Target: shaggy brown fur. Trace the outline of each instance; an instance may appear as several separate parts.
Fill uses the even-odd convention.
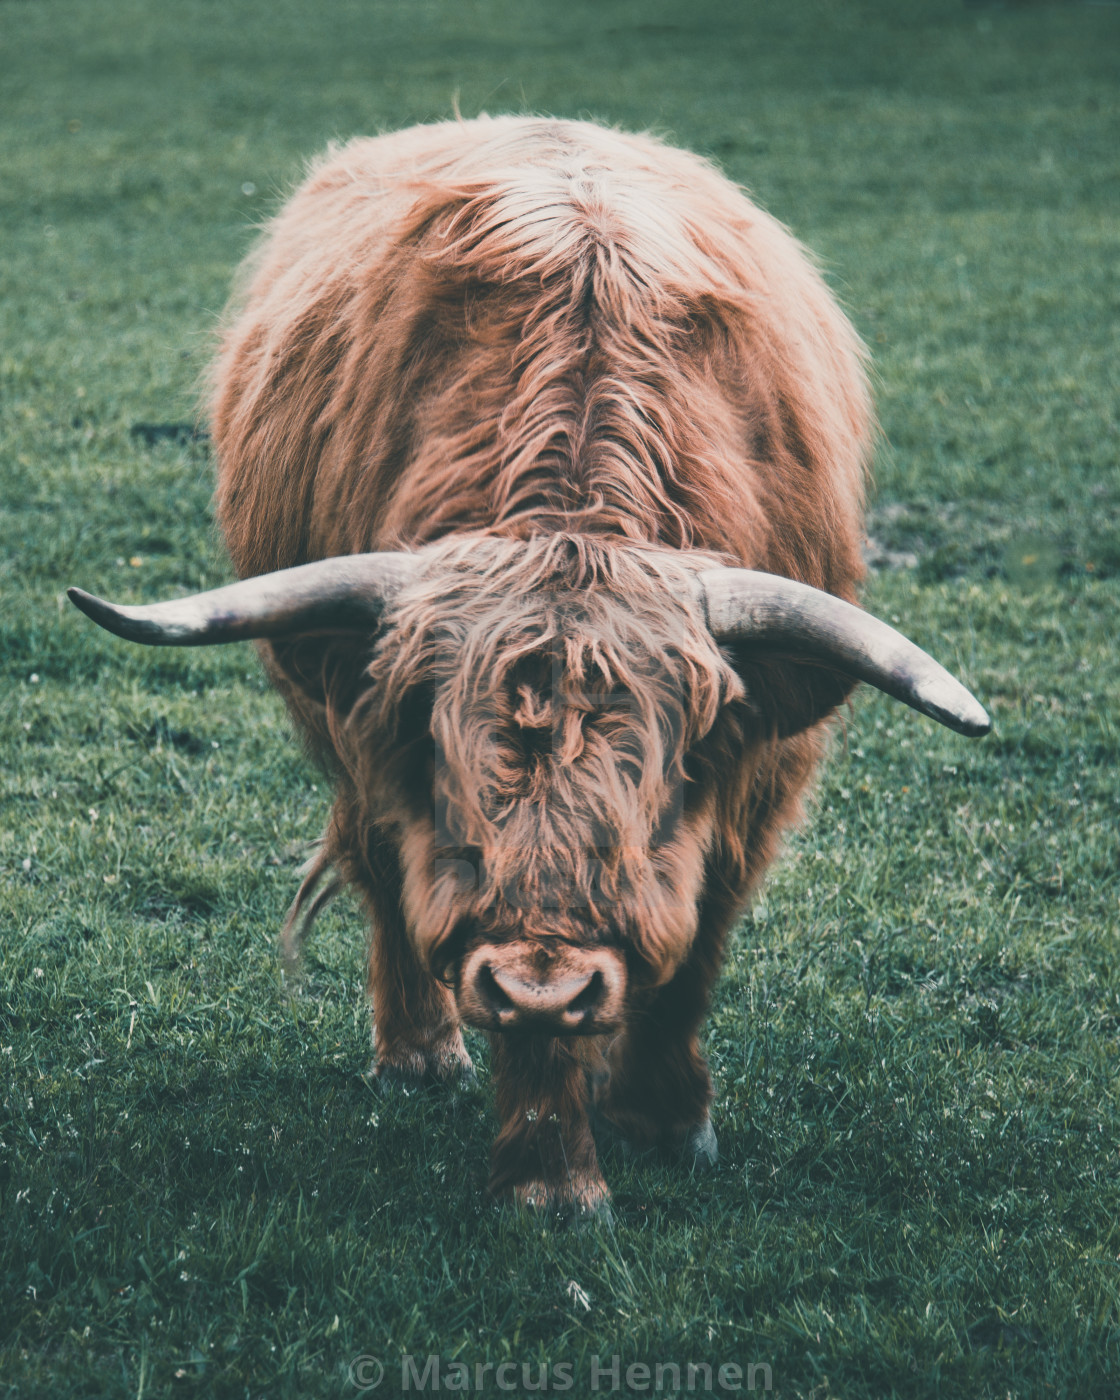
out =
[[[859,581],[862,481],[872,428],[859,341],[793,238],[702,160],[652,140],[567,121],[486,118],[414,129],[328,151],[272,224],[252,260],[215,369],[213,405],[221,522],[236,569],[245,576],[339,554],[424,547],[428,565],[368,646],[309,639],[262,649],[302,731],[337,774],[338,794],[326,847],[338,870],[364,892],[374,927],[369,975],[382,1075],[442,1077],[468,1069],[452,987],[464,948],[481,940],[622,946],[630,959],[631,1008],[605,1077],[594,1047],[554,1040],[495,1051],[501,1117],[491,1186],[524,1199],[593,1208],[605,1195],[586,1118],[587,1083],[598,1084],[601,1114],[637,1142],[683,1144],[705,1120],[711,1088],[696,1039],[727,929],[774,852],[819,756],[822,721],[848,691],[839,677],[785,660],[721,652],[694,603],[690,576],[715,558],[796,578],[851,600]]]

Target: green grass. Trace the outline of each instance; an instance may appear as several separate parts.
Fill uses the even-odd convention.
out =
[[[1111,1396],[1120,1391],[1120,667],[1115,640],[1120,581],[1120,128],[1116,79],[1120,8],[1076,5],[596,3],[428,3],[4,0],[0,140],[0,1077],[0,1396],[348,1395],[350,1362],[370,1353],[389,1367],[379,1394],[400,1393],[400,1355],[571,1365],[575,1394],[589,1393],[593,1359],[742,1366],[767,1363],[779,1396]],[[884,430],[871,532],[882,548],[918,562],[874,577],[867,601],[960,672],[993,710],[996,733],[974,746],[871,694],[859,696],[804,827],[736,937],[707,1031],[722,1157],[711,1177],[611,1160],[616,1230],[558,1234],[492,1208],[482,1195],[492,1123],[483,1044],[479,1093],[380,1100],[361,1076],[369,1057],[361,919],[343,900],[316,932],[304,996],[280,988],[274,943],[304,843],[320,830],[329,793],[301,757],[248,649],[156,654],[116,643],[57,601],[71,581],[127,601],[218,583],[228,574],[210,519],[211,468],[204,445],[142,444],[131,424],[188,419],[233,267],[306,158],[330,139],[464,110],[544,110],[654,128],[714,156],[816,249],[875,355]]]

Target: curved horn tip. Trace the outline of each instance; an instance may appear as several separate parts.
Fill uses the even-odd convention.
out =
[[[956,725],[958,731],[967,737],[974,738],[983,737],[992,730],[992,720],[988,713],[978,701],[974,701],[974,708],[970,707],[968,711],[960,715]]]
[[[965,712],[957,710],[930,716],[968,738],[979,738],[988,734],[992,728],[992,722],[986,711],[977,704],[976,709]]]
[[[84,614],[103,626],[107,625],[104,619],[112,615],[111,605],[82,589],[72,585],[66,589],[68,599]]]
[[[162,605],[131,607],[118,606],[76,587],[67,588],[67,596],[74,605],[100,627],[123,640],[150,645],[193,645],[196,640],[191,634],[191,630],[175,622],[158,622],[146,615],[153,606],[157,609]]]
[[[933,678],[933,684],[917,685],[910,695],[896,696],[936,721],[965,736],[972,738],[981,737],[991,731],[992,721],[986,710],[967,688],[947,671]]]

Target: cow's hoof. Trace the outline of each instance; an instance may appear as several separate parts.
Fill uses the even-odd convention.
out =
[[[602,1180],[589,1180],[581,1184],[566,1183],[562,1186],[546,1182],[528,1182],[513,1188],[510,1198],[516,1209],[531,1215],[535,1220],[562,1228],[613,1227],[614,1221],[608,1188]]]
[[[409,1094],[431,1087],[444,1087],[456,1092],[469,1092],[477,1086],[477,1076],[470,1058],[425,1056],[416,1055],[403,1062],[398,1061],[378,1062],[373,1065],[370,1072],[371,1080],[383,1095]]]
[[[386,1097],[411,1094],[420,1090],[424,1085],[425,1079],[409,1067],[376,1063],[371,1066],[367,1077],[382,1095]]]
[[[592,1110],[590,1117],[596,1141],[601,1151],[613,1151],[619,1153],[624,1160],[632,1163],[644,1159],[675,1157],[691,1170],[712,1168],[718,1160],[718,1142],[709,1115],[692,1127],[638,1139],[629,1136],[599,1110]]]
[[[718,1159],[718,1141],[708,1114],[703,1121],[688,1131],[679,1150],[681,1161],[692,1170],[705,1170],[715,1166]]]

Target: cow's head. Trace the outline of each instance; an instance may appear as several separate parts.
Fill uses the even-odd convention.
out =
[[[71,589],[77,606],[117,635],[153,644],[191,645],[254,638],[271,640],[289,676],[302,674],[294,639],[349,634],[350,679],[339,687],[316,681],[338,759],[348,772],[370,831],[398,849],[406,922],[423,962],[454,986],[463,1019],[488,1028],[587,1034],[612,1029],[622,1018],[628,985],[665,983],[685,956],[696,932],[706,859],[717,839],[717,798],[730,744],[762,740],[820,715],[858,678],[962,732],[983,733],[989,720],[976,700],[931,658],[887,625],[837,598],[777,576],[719,567],[703,556],[561,534],[528,540],[466,535],[416,551],[329,559],[150,608],[118,608]],[[798,721],[788,696],[776,712],[742,676],[744,656],[756,664],[780,656],[800,663],[821,694]]]

